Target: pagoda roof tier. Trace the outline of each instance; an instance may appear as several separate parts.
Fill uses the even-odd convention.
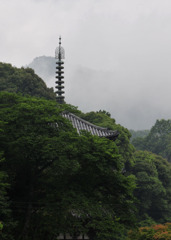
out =
[[[117,130],[113,131],[114,130],[109,130],[109,129],[97,126],[69,112],[64,112],[63,111],[62,116],[69,120],[72,124],[75,129],[76,127],[76,129],[79,134],[84,130],[91,133],[93,135],[95,135],[101,137],[105,137],[111,140],[115,140],[118,137],[119,133]]]
[[[56,76],[57,79],[61,79],[65,77],[61,75],[59,76],[60,75]]]
[[[60,60],[58,60],[57,59],[56,64],[61,65],[59,64],[64,64],[64,61]]]
[[[57,64],[56,69],[64,69],[64,66],[60,65],[58,65]]]
[[[60,95],[64,93],[64,91],[60,90],[56,91],[56,93]],[[60,89],[58,87],[55,88]]]
[[[55,99],[64,99],[64,96],[60,95],[55,97],[57,98]]]
[[[59,80],[54,83],[59,84],[63,84],[65,82],[61,80]]]

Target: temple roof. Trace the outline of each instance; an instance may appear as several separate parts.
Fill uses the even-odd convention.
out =
[[[108,138],[112,140],[114,140],[118,137],[119,133],[117,130],[113,131],[114,130],[109,130],[109,129],[97,126],[87,121],[82,119],[75,115],[69,112],[64,112],[63,111],[62,116],[69,120],[72,124],[74,128],[76,128],[78,133],[81,134],[79,133],[83,130],[90,132],[92,135],[96,135],[100,137],[104,137]]]

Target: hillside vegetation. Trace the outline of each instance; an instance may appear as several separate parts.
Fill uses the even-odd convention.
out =
[[[133,140],[134,139],[139,137],[144,138],[145,137],[149,134],[150,130],[131,130],[133,129],[129,130],[131,134],[131,143]]]
[[[47,88],[47,87],[44,81],[37,75],[33,72],[35,71],[30,68],[16,68],[11,66],[13,65],[4,63],[0,63],[0,91],[6,91],[16,93],[20,93],[23,95],[27,95],[27,94],[32,96],[41,97],[48,99],[55,99],[55,94],[53,90],[53,88]]]
[[[171,162],[171,122],[170,118],[169,120],[161,119],[163,120],[157,120],[155,124],[151,129],[149,133],[146,137],[142,138],[140,137],[133,139],[132,144],[137,148],[135,149],[144,150],[150,151],[161,156],[165,158],[170,162]]]
[[[149,135],[143,138],[144,149],[140,150],[130,143],[131,133],[124,127],[116,123],[109,113],[104,110],[96,112],[83,113],[74,106],[67,104],[60,105],[53,99],[54,93],[49,90],[41,79],[30,69],[17,69],[8,64],[1,63],[0,120],[0,240],[51,240],[56,239],[60,233],[69,233],[75,239],[81,234],[87,234],[90,239],[99,240],[158,239],[154,237],[163,234],[169,240],[170,226],[167,222],[171,222],[171,164],[161,156],[161,151],[157,154],[144,150],[146,146],[150,149],[162,149],[167,142],[169,151],[170,121],[157,121],[156,125],[151,129]],[[104,138],[93,136],[85,131],[79,136],[68,120],[62,117],[62,111],[69,111],[96,125],[119,131],[119,136],[115,142]],[[157,229],[159,225],[155,224],[160,224],[167,233]],[[52,92],[52,100],[50,100]]]

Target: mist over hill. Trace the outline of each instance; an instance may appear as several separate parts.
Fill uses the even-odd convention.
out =
[[[55,75],[55,58],[51,57],[43,56],[39,57],[37,57],[27,66],[29,67],[33,69],[34,69],[35,73],[41,77],[46,83],[48,86],[52,87],[54,83]],[[52,80],[53,78],[53,83],[49,82],[51,78]]]
[[[116,119],[116,122],[130,129],[139,130],[150,129],[155,124],[156,120],[162,118],[167,119],[171,117],[170,105],[164,103],[170,95],[166,92],[164,96],[160,99],[158,93],[155,89],[155,84],[148,82],[147,84],[147,79],[143,75],[137,78],[136,71],[132,73],[132,79],[128,78],[130,69],[123,66],[123,69],[117,68],[112,71],[91,69],[80,65],[73,65],[66,60],[64,65],[65,97],[66,102],[76,106],[83,112],[105,110],[111,113],[111,116]],[[55,87],[55,58],[46,56],[42,56],[34,59],[28,66],[34,69],[36,73],[45,81],[48,87]]]

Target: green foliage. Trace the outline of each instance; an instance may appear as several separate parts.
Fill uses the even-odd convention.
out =
[[[98,112],[90,112],[85,114],[83,113],[80,114],[80,117],[94,124],[99,126],[108,128],[112,130],[114,129],[112,128],[114,128],[116,124],[115,125],[115,120],[111,118],[110,117],[110,113],[107,113],[106,115],[106,111],[103,110],[102,112],[101,110]]]
[[[43,176],[44,171],[56,161],[58,166],[56,174],[56,178],[64,172],[72,171],[78,164],[74,161],[70,161],[70,157],[67,157],[68,153],[66,148],[67,148],[68,141],[72,143],[71,136],[68,132],[73,132],[73,137],[76,132],[68,122],[67,120],[63,119],[57,106],[56,102],[51,102],[39,99],[23,98],[15,94],[0,93],[0,116],[4,123],[3,131],[0,137],[0,145],[4,151],[4,155],[6,159],[6,170],[9,176],[9,180],[11,185],[10,198],[12,202],[11,206],[13,210],[13,215],[15,212],[15,219],[18,223],[18,228],[16,228],[16,234],[28,235],[28,229],[31,219],[31,213],[34,209],[33,202],[37,203],[41,194],[42,190],[39,184],[40,180]],[[20,232],[22,228],[24,232]],[[63,159],[67,160],[64,163]]]
[[[104,110],[83,114],[74,106],[67,104],[59,105],[54,101],[45,100],[38,98],[27,97],[28,95],[50,99],[56,99],[53,90],[47,88],[44,82],[30,69],[17,69],[8,64],[0,63],[0,153],[0,181],[0,238],[4,240],[16,239],[21,240],[49,240],[56,239],[59,233],[69,233],[75,238],[81,233],[88,234],[90,239],[99,240],[111,239],[124,240],[128,229],[134,226],[136,208],[138,225],[145,227],[160,222],[171,221],[171,166],[162,156],[171,160],[171,121],[162,120],[157,122],[150,131],[130,131],[116,123],[109,113]],[[96,125],[119,131],[119,136],[115,142],[94,136],[84,132],[79,136],[69,121],[63,118],[61,114],[62,111],[69,111]],[[152,239],[157,230],[153,228],[143,228],[130,232],[129,239]],[[146,151],[136,151],[130,141],[132,133],[133,143],[137,149],[148,150],[161,155],[159,156]],[[154,239],[170,239],[163,232]]]
[[[130,144],[130,140],[131,136],[130,132],[125,128],[120,125],[115,123],[115,119],[111,118],[109,113],[103,110],[102,112],[101,110],[98,112],[91,112],[84,114],[85,113],[81,113],[79,116],[84,119],[96,125],[107,128],[113,130],[118,130],[119,134],[119,135],[115,142],[118,147],[120,155],[121,155],[121,160],[126,166],[128,168],[131,162],[132,163],[133,162],[133,158],[134,148],[132,144]]]
[[[35,74],[33,70],[29,68],[16,68],[11,66],[11,64],[1,63],[0,64],[0,91],[4,91],[16,93],[21,93],[22,95],[26,95],[28,94],[32,96],[41,97],[48,99],[55,99],[55,93],[53,92],[53,88],[47,88],[47,87],[43,80]]]
[[[132,142],[133,146],[137,149],[135,150],[144,150],[147,148],[145,146],[146,142],[144,136],[143,138],[139,137],[135,138],[132,140]]]
[[[160,222],[167,221],[171,215],[171,197],[170,193],[171,185],[171,164],[161,157],[146,151],[136,151],[135,154],[135,163],[133,167],[132,165],[131,173],[136,176],[137,180],[137,187],[134,193],[138,200],[137,206],[139,214],[139,222],[144,221],[150,217],[153,221]]]
[[[146,137],[149,133],[151,131],[147,130],[136,130],[138,131],[133,130],[129,130],[131,134],[131,141],[136,138],[142,138]]]
[[[84,131],[80,137],[69,121],[62,117],[61,112],[70,106],[67,105],[59,106],[56,102],[28,97],[22,97],[16,94],[6,93],[0,93],[0,113],[2,129],[0,137],[0,142],[6,161],[2,169],[8,173],[10,186],[9,197],[11,201],[11,207],[14,220],[18,222],[14,232],[14,239],[31,240],[35,239],[50,240],[57,237],[59,233],[68,232],[74,236],[82,233],[86,233],[94,239],[103,239],[108,237],[118,239],[123,239],[126,229],[134,224],[134,200],[133,191],[135,187],[135,179],[133,175],[128,176],[122,175],[123,163],[122,158],[115,143],[107,139],[92,136]]]
[[[65,206],[61,214],[60,220],[65,232],[69,232],[74,234],[75,228],[78,234],[81,232],[86,233],[94,239],[103,239],[106,237],[118,236],[118,240],[121,234],[120,229],[133,224],[134,222],[134,209],[132,205],[133,201],[132,192],[135,186],[133,177],[126,177],[121,173],[122,165],[119,161],[119,158],[115,144],[107,139],[102,139],[87,134],[79,137],[79,141],[76,142],[77,156],[80,168],[71,176],[63,187],[62,191],[65,190],[65,194],[63,199],[61,199],[61,206]],[[52,182],[56,181],[52,178]],[[114,226],[111,228],[108,226]]]
[[[171,161],[171,120],[167,120],[161,119],[163,120],[157,120],[155,124],[151,129],[149,133],[146,137],[142,138],[137,138],[133,139],[132,144],[139,150],[145,150],[150,151],[163,157],[168,159],[168,161]]]
[[[0,232],[3,228],[3,225],[1,221],[0,224]]]
[[[7,181],[7,176],[6,172],[1,170],[1,171],[0,172],[0,239],[7,240],[12,240],[13,238],[11,234],[11,233],[14,223],[11,217],[11,214],[9,201],[7,195],[7,191],[9,188],[8,179]],[[5,159],[3,158],[3,154],[4,153],[0,152],[0,169],[2,169],[3,166],[5,162]]]

